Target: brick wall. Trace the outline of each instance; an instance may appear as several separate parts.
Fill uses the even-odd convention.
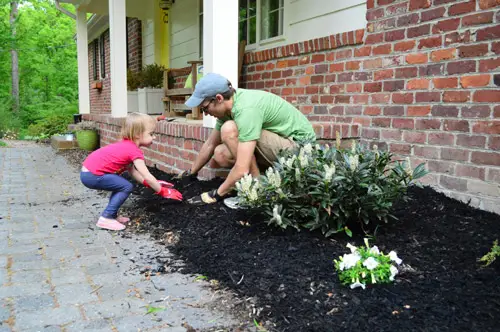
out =
[[[98,76],[97,80],[94,80],[94,44],[95,40],[91,41],[88,48],[89,76],[90,88],[90,106],[91,112],[96,114],[111,113],[111,86],[110,63],[110,48],[109,29],[104,32],[103,31],[105,47],[105,78],[101,78],[101,74],[99,68],[100,61],[98,58]],[[139,71],[142,66],[142,40],[141,21],[135,18],[129,18],[127,22],[128,48],[128,66],[133,71]],[[102,89],[98,89],[92,88],[92,84],[98,82],[102,82]]]
[[[465,1],[443,0],[413,0],[409,1],[371,0],[367,3],[367,29],[327,37],[268,50],[249,53],[245,56],[246,67],[241,87],[265,89],[282,96],[294,104],[313,121],[361,125],[361,141],[389,149],[399,155],[410,157],[413,164],[425,162],[432,173],[424,180],[451,196],[488,210],[500,211],[500,65],[500,3],[496,0]]]

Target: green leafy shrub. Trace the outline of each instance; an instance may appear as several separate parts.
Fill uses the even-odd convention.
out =
[[[380,151],[375,147],[371,150],[362,148],[354,142],[351,149],[340,149],[340,138],[335,147],[306,144],[301,144],[294,150],[287,150],[281,152],[277,163],[257,180],[248,175],[241,179],[236,185],[241,205],[261,209],[270,217],[269,223],[283,228],[292,227],[312,230],[320,229],[326,237],[343,230],[351,236],[349,225],[357,222],[362,228],[373,220],[386,222],[391,218],[396,218],[390,213],[394,203],[400,199],[406,200],[407,188],[427,173],[422,163],[412,170],[408,162],[392,161],[393,156],[390,152]]]
[[[75,129],[76,131],[81,130],[94,130],[98,129],[98,126],[96,122],[92,121],[82,121],[75,125]]]
[[[140,87],[141,83],[141,73],[131,71],[129,68],[127,71],[127,87],[128,91],[134,91],[138,89]]]
[[[8,144],[2,141],[0,141],[0,147],[6,147],[7,145]]]
[[[159,88],[163,87],[163,74],[165,70],[164,66],[156,64],[145,65],[140,74],[140,82],[139,87],[142,88],[146,87],[153,88]]]
[[[364,238],[365,247],[356,247],[348,243],[347,246],[352,252],[339,257],[339,260],[334,260],[335,268],[338,274],[341,283],[345,285],[350,284],[351,289],[358,287],[365,289],[366,285],[380,283],[389,283],[393,281],[398,272],[397,266],[401,264],[402,260],[398,257],[396,252],[392,251],[388,254],[382,253],[376,245],[370,248],[368,239]]]
[[[49,137],[56,134],[60,134],[66,132],[69,123],[71,123],[72,119],[71,115],[61,114],[54,114],[47,117],[43,118],[39,120],[34,124],[28,127],[28,135],[36,137],[43,137],[41,138]]]
[[[500,247],[498,244],[498,240],[495,240],[493,244],[493,246],[489,252],[479,259],[480,262],[483,262],[485,267],[490,265],[495,261],[497,257],[500,257]]]

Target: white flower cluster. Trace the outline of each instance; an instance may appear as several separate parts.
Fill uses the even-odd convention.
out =
[[[336,169],[334,164],[331,164],[331,166],[325,164],[324,167],[325,172],[324,177],[325,182],[331,182],[332,179],[334,174],[335,174]]]
[[[283,158],[285,157],[280,157],[278,161],[279,161],[280,164],[285,166],[289,168],[293,168],[293,165],[298,156],[294,155],[291,155],[293,156],[287,159]]]
[[[280,213],[279,215],[279,210],[280,206],[279,205],[275,205],[273,209],[273,216],[272,220],[275,220],[278,225],[281,225],[282,223],[282,219]]]
[[[260,186],[260,185],[257,179],[254,180],[252,176],[249,174],[247,174],[236,183],[236,187],[249,201],[253,202],[258,200],[258,190]]]
[[[403,262],[397,255],[396,252],[392,251],[387,255],[382,254],[377,246],[368,247],[368,239],[364,239],[367,249],[361,248],[361,250],[357,247],[348,243],[347,246],[351,252],[350,254],[345,254],[339,258],[339,261],[336,261],[338,270],[343,271],[355,268],[359,268],[363,267],[367,269],[372,284],[377,283],[377,279],[375,269],[382,264],[377,258],[384,257],[388,257],[393,262],[399,265]],[[359,287],[365,289],[367,284],[360,281],[360,277],[363,279],[367,277],[367,274],[364,269],[360,269],[361,273],[357,278],[352,277],[350,287],[352,289]],[[393,281],[398,272],[397,267],[390,263],[389,270],[390,274],[388,280]]]
[[[410,178],[413,176],[413,172],[411,168],[410,158],[408,157],[406,157],[405,171]]]
[[[269,167],[266,171],[266,176],[268,180],[268,183],[276,188],[280,188],[281,184],[281,177],[279,172],[271,167]]]
[[[349,165],[350,169],[354,171],[355,170],[358,168],[359,164],[359,155],[352,155],[350,156],[349,157]]]
[[[306,150],[305,145],[304,147],[300,149],[299,155],[298,157],[300,165],[303,168],[307,167],[309,164],[309,160],[308,155],[310,154],[309,150]],[[309,145],[310,147],[310,144]]]

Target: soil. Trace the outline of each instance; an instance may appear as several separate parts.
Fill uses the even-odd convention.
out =
[[[394,211],[399,220],[378,228],[375,238],[370,241],[385,252],[395,250],[403,261],[403,271],[397,276],[395,284],[375,285],[364,290],[358,288],[354,290],[340,284],[333,268],[333,259],[350,251],[345,247],[348,242],[358,245],[363,245],[363,235],[359,234],[349,238],[344,234],[325,239],[321,234],[307,231],[282,230],[266,225],[262,216],[243,210],[231,210],[221,203],[199,207],[160,198],[142,186],[135,186],[133,207],[128,212],[136,222],[136,230],[150,233],[164,244],[185,263],[181,269],[183,273],[197,273],[218,281],[219,285],[233,291],[246,305],[246,310],[270,331],[499,331],[498,322],[500,318],[500,261],[482,269],[477,259],[489,251],[494,240],[500,238],[500,219],[498,215],[478,210],[436,192],[430,188],[412,188],[409,192],[410,202],[397,205]],[[196,181],[184,186],[172,180],[172,176],[153,169],[152,174],[161,179],[173,182],[186,198],[217,187],[222,180]]]

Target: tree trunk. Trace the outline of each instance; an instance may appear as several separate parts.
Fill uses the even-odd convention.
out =
[[[12,93],[13,107],[12,105],[13,112],[17,112],[19,109],[19,67],[17,47],[16,36],[16,22],[18,14],[18,1],[11,1],[10,23],[12,38],[11,52],[12,74]]]

